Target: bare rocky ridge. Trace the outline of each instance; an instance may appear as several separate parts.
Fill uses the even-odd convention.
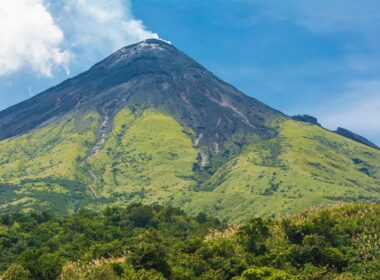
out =
[[[335,133],[359,143],[369,146],[376,149],[380,149],[380,147],[379,147],[367,139],[349,130],[340,127],[339,126],[335,132]]]

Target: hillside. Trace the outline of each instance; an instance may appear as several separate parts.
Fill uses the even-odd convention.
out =
[[[137,44],[125,47],[83,73],[26,101],[0,112],[0,208],[3,213],[18,210],[37,210],[50,209],[59,214],[74,212],[83,207],[101,209],[109,205],[122,206],[132,203],[157,204],[180,207],[188,213],[196,215],[200,212],[211,214],[223,220],[236,223],[259,214],[269,215],[299,211],[307,207],[343,201],[363,201],[378,202],[380,198],[380,151],[326,130],[316,125],[296,121],[248,96],[222,81],[173,46],[158,40],[148,40]]]
[[[301,214],[273,219],[254,218],[237,226],[230,227],[202,214],[192,219],[178,209],[156,206],[131,205],[127,208],[108,208],[101,213],[82,210],[75,214],[64,217],[55,217],[46,212],[39,213],[7,215],[0,217],[0,272],[4,280],[17,279],[63,280],[84,279],[92,280],[145,279],[153,280],[174,279],[224,279],[247,280],[251,279],[312,280],[344,279],[349,280],[377,280],[380,276],[380,246],[378,238],[380,231],[380,206],[375,204],[341,203],[334,206],[305,211]]]

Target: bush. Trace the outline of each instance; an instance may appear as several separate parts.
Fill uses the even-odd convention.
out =
[[[9,266],[9,267],[0,279],[5,280],[28,280],[32,279],[30,272],[27,270],[22,266],[18,264],[13,264]]]
[[[109,264],[102,264],[100,265],[96,265],[91,268],[85,275],[85,279],[88,280],[118,280],[119,278],[116,274],[115,272]],[[72,279],[68,279],[66,280],[70,280]]]
[[[161,273],[155,270],[148,270],[142,269],[137,271],[131,270],[130,270],[123,274],[122,279],[125,280],[165,280],[165,279]]]

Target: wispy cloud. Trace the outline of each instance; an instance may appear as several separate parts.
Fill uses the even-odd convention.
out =
[[[251,19],[256,19],[255,21],[262,19],[272,19],[284,21],[290,21],[301,25],[314,32],[321,32],[354,31],[365,32],[364,26],[374,30],[373,22],[380,20],[380,13],[378,13],[378,0],[372,0],[351,1],[343,0],[337,0],[333,1],[329,0],[289,0],[285,2],[281,0],[263,1],[247,1],[257,8],[257,14]]]
[[[46,8],[41,0],[15,0],[13,1],[0,1],[0,75],[9,75],[25,67],[29,68],[33,71],[44,76],[51,76],[54,68],[58,67],[62,67],[66,69],[69,62],[70,56],[68,51],[61,48],[61,45],[64,39],[64,35],[61,29],[55,24],[52,16]]]
[[[378,135],[380,132],[380,79],[376,80],[356,81],[351,83],[335,98],[331,102],[319,106],[319,108],[314,109],[315,114],[318,115],[322,123],[330,129],[334,129],[339,126],[344,127],[364,135]]]

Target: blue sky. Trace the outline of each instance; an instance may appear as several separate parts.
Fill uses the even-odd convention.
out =
[[[190,1],[166,0],[136,0],[132,1],[72,0],[51,1],[35,0],[16,0],[14,4],[0,5],[0,12],[7,12],[9,16],[0,24],[0,42],[8,42],[5,47],[0,43],[0,110],[23,100],[69,77],[79,73],[120,47],[150,37],[160,37],[171,42],[220,77],[246,93],[288,114],[308,113],[318,117],[323,125],[331,129],[341,126],[359,133],[380,145],[380,28],[380,1],[372,0],[297,0],[261,0],[194,0]]]

